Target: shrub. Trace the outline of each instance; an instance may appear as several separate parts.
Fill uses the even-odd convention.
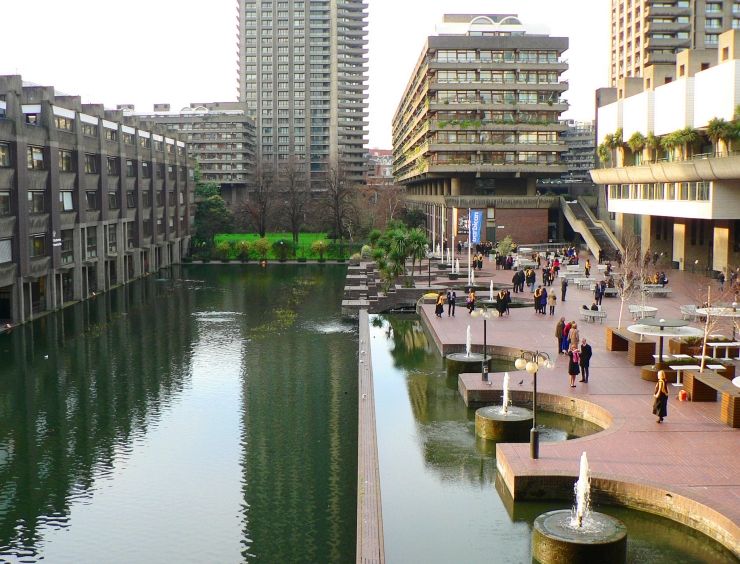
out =
[[[271,248],[271,244],[269,240],[265,238],[261,238],[257,240],[252,244],[253,250],[258,254],[261,259],[265,260]]]
[[[322,261],[324,260],[324,255],[328,249],[328,245],[326,241],[322,239],[313,242],[311,246],[311,251],[319,255],[319,260]]]
[[[240,259],[245,262],[249,260],[249,254],[251,250],[251,246],[249,242],[245,240],[237,241],[236,248],[237,254]]]
[[[370,245],[363,245],[361,249],[360,256],[360,258],[365,259],[369,259],[371,256],[372,249]]]
[[[226,241],[216,244],[216,253],[217,257],[223,261],[228,261],[231,250],[231,245]]]
[[[293,253],[293,247],[292,242],[283,240],[282,239],[277,241],[273,244],[273,250],[279,261],[285,261],[289,255]]]

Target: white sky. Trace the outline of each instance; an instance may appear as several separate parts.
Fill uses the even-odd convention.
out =
[[[154,102],[172,103],[174,110],[193,102],[236,100],[237,86],[236,42],[237,26],[237,0],[38,0],[32,1],[2,0],[2,32],[0,36],[0,74],[21,74],[26,81],[55,86],[61,92],[81,96],[84,102],[97,102],[111,108],[120,103],[134,103],[139,111],[150,111]],[[427,36],[433,34],[444,13],[517,13],[524,24],[553,35],[570,37],[570,50],[564,55],[571,67],[565,76],[571,84],[565,95],[572,107],[563,117],[581,120],[593,119],[594,89],[608,85],[609,0],[369,0],[370,98],[369,147],[391,148],[391,119]]]

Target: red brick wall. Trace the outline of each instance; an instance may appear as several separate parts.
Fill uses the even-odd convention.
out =
[[[518,244],[525,244],[548,243],[548,209],[508,209],[496,208],[495,214],[497,227],[504,226],[496,229],[496,239],[500,240],[508,235],[512,237],[513,241]]]

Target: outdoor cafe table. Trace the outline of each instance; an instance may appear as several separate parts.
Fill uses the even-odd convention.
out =
[[[655,312],[656,314],[658,308],[653,306],[641,305],[629,305],[628,310],[632,314],[634,319],[642,319],[648,317],[655,317]]]
[[[696,313],[703,316],[732,318],[733,322],[732,340],[735,340],[736,325],[736,321],[740,316],[740,309],[738,309],[737,304],[733,302],[732,306],[726,306],[720,307],[716,306],[701,308],[697,308]]]
[[[648,319],[642,319],[639,324],[628,326],[628,331],[644,336],[655,336],[659,337],[659,347],[658,358],[663,359],[663,337],[692,337],[704,335],[700,329],[687,326],[689,322],[681,319],[660,319],[650,318]]]
[[[689,370],[701,370],[701,365],[670,365],[669,368],[676,371],[677,375],[677,379],[676,383],[672,384],[674,386],[681,387],[683,386],[682,379],[682,371]]]
[[[708,342],[706,343],[708,347],[712,348],[712,356],[715,358],[719,358],[717,355],[717,348],[725,348],[725,359],[730,361],[729,352],[730,349],[740,347],[740,342],[734,342]]]

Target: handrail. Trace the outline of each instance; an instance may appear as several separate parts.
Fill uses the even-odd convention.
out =
[[[606,234],[616,249],[620,250],[620,253],[624,254],[624,249],[621,243],[608,225],[603,220],[596,218],[589,206],[582,203],[582,197],[578,197],[577,199],[587,215],[594,225],[601,227],[603,232]]]
[[[575,214],[570,207],[565,196],[560,196],[560,205],[566,218],[575,231],[581,235],[594,256],[598,257],[601,253],[601,248],[600,246],[586,224],[580,219],[575,216]]]

